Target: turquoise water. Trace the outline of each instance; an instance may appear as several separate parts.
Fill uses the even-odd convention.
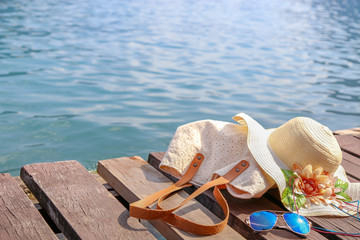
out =
[[[232,121],[231,117],[239,112],[246,112],[268,128],[275,127],[296,116],[307,116],[315,119],[335,130],[360,126],[360,1],[237,1],[233,0],[215,1],[151,1],[147,0],[129,1],[100,1],[6,0],[0,2],[0,171],[18,175],[20,167],[28,163],[76,159],[89,169],[95,169],[98,160],[123,156],[139,155],[146,159],[149,152],[165,151],[177,126],[200,119],[211,119]]]

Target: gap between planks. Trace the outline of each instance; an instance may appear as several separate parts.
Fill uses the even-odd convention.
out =
[[[37,210],[38,210],[45,220],[57,237],[58,239],[63,240],[67,239],[62,232],[61,232],[42,206],[41,206],[39,202],[32,193],[19,176],[14,176],[16,177],[13,177],[21,188],[31,201]],[[90,174],[100,183],[123,205],[128,209],[129,208],[128,204],[110,185],[95,171],[89,171]],[[146,227],[152,235],[153,235],[158,239],[163,239],[163,236],[151,225],[146,221],[140,221],[144,227]]]

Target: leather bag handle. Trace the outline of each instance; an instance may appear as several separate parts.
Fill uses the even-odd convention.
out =
[[[175,184],[165,189],[159,191],[141,200],[130,204],[130,216],[148,220],[161,219],[181,230],[198,235],[212,235],[221,232],[226,227],[229,216],[229,208],[226,200],[221,193],[220,189],[225,188],[225,184],[229,183],[249,167],[249,163],[245,160],[241,161],[228,172],[224,176],[216,178],[200,187],[176,207],[169,209],[163,209],[161,206],[161,202],[167,198],[170,194],[183,188],[192,185],[188,183],[196,173],[204,159],[202,154],[198,153],[194,158],[188,168],[183,177],[178,180]],[[186,219],[173,213],[175,211],[191,200],[198,196],[211,187],[215,187],[213,193],[217,201],[221,207],[225,215],[225,219],[216,224],[210,225],[202,225]],[[147,207],[157,201],[157,209],[151,209]]]
[[[145,198],[130,204],[129,211],[130,209],[130,216],[137,218],[148,220],[160,219],[171,212],[171,210],[153,209],[147,207],[155,202],[164,195],[168,195],[183,188],[193,185],[188,183],[192,178],[195,174],[201,165],[205,157],[199,153],[195,155],[195,156],[184,175],[174,184],[169,187],[159,191]]]

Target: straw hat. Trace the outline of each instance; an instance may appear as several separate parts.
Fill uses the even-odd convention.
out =
[[[262,126],[253,119],[244,113],[239,113],[233,119],[247,128],[247,142],[249,150],[263,171],[275,181],[284,204],[290,210],[294,210],[293,206],[287,206],[284,202],[284,197],[286,203],[286,193],[293,197],[292,192],[283,192],[289,188],[294,188],[289,183],[285,173],[292,173],[287,170],[300,165],[304,168],[297,171],[297,176],[302,173],[307,174],[316,174],[323,173],[343,181],[342,183],[348,183],[348,188],[344,192],[355,200],[359,200],[360,194],[360,183],[350,183],[346,176],[345,171],[341,165],[342,157],[342,152],[331,130],[312,119],[304,117],[298,117],[291,120],[276,129],[265,130]],[[307,207],[299,207],[299,213],[306,216],[327,215],[344,215],[342,212],[333,207],[328,203],[320,201],[320,203],[309,204]],[[311,179],[312,175],[302,176],[304,181],[307,178]],[[303,169],[311,164],[306,170]],[[337,191],[342,191],[338,187]],[[307,200],[308,196],[303,200]]]

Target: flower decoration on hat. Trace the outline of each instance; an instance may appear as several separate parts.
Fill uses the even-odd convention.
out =
[[[319,205],[323,204],[327,206],[333,204],[340,207],[344,201],[351,201],[351,199],[345,192],[348,187],[348,183],[337,178],[327,172],[321,167],[314,169],[311,164],[308,165],[303,168],[301,165],[294,163],[292,169],[293,170],[282,169],[288,185],[282,193],[282,202],[287,206],[294,208],[298,208],[303,207],[307,208],[314,204]]]

